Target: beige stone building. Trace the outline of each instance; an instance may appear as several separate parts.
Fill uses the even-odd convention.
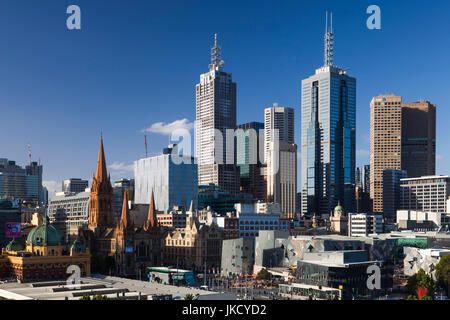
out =
[[[212,269],[217,270],[221,264],[221,252],[223,236],[223,232],[214,222],[206,223],[200,223],[198,218],[195,212],[190,211],[187,216],[185,228],[176,228],[168,233],[165,238],[164,255],[164,265],[197,271],[204,271],[205,266],[208,271]]]
[[[383,171],[387,169],[400,170],[406,170],[408,178],[435,174],[436,143],[435,139],[436,123],[436,106],[426,101],[411,103],[403,103],[401,96],[389,95],[381,95],[372,99],[371,104],[370,129],[370,195],[373,200],[373,212],[383,212]]]
[[[297,145],[281,141],[277,143],[269,142],[269,145],[267,155],[267,196],[268,202],[278,203],[279,204],[284,218],[294,218],[296,211],[297,187]]]

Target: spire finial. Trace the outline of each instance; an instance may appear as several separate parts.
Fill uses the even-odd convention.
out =
[[[326,28],[324,38],[325,46],[324,51],[324,65],[327,66],[333,66],[333,56],[334,38],[332,22],[332,12],[330,15],[330,29],[328,26],[328,12],[326,12]]]

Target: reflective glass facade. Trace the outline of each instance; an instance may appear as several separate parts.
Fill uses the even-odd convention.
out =
[[[315,71],[314,75],[302,81],[301,111],[301,154],[302,162],[301,173],[302,215],[329,214],[334,207],[340,202],[346,212],[354,211],[355,205],[354,197],[355,177],[355,144],[356,122],[356,79],[347,75],[345,71],[333,66],[325,66]]]

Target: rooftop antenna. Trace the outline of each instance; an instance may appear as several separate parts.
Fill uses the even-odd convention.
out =
[[[332,20],[332,14],[331,12],[330,23],[330,29],[328,26],[328,10],[326,13],[326,27],[324,39],[325,44],[324,53],[324,65],[327,66],[333,66],[333,58],[334,38]]]
[[[211,50],[211,63],[209,66],[210,70],[221,69],[223,68],[224,62],[221,58],[221,49],[218,45],[218,37],[217,33],[215,33],[214,38],[214,46]]]
[[[29,165],[31,165],[31,145],[32,144],[28,143],[28,153]]]
[[[148,158],[148,152],[147,141],[147,137],[145,134],[144,136],[145,150],[146,158]]]

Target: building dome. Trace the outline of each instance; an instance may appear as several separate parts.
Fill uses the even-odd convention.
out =
[[[343,208],[338,201],[338,205],[335,207],[334,212],[335,215],[338,214],[342,215],[343,213]]]
[[[31,230],[27,238],[26,243],[27,245],[42,246],[42,245],[55,246],[64,243],[63,239],[59,231],[53,226],[48,223],[48,218],[45,217],[42,225],[38,226]]]
[[[22,251],[24,249],[22,243],[19,239],[15,238],[13,238],[7,245],[5,249],[8,251]]]

